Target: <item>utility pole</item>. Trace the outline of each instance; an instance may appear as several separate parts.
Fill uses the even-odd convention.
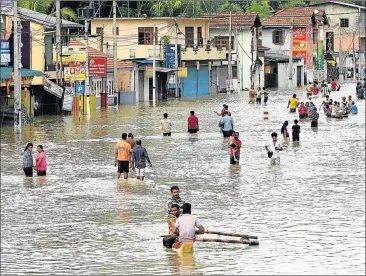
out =
[[[339,66],[338,64],[339,68],[339,80],[342,81],[343,81],[343,58],[342,43],[342,39],[341,26],[339,23]]]
[[[362,76],[361,71],[361,28],[363,24],[361,14],[361,9],[359,8],[358,16],[359,20],[358,29],[358,47],[358,72],[360,80],[361,80]]]
[[[180,93],[179,92],[179,87],[178,70],[179,63],[178,60],[178,24],[175,18],[176,35],[175,38],[175,70],[176,68],[175,75],[175,97],[178,98]]]
[[[230,85],[229,83],[229,88],[231,91],[232,75],[232,40],[232,12],[230,12],[229,23],[229,33],[228,58],[228,78]]]
[[[155,60],[156,42],[156,27],[154,23],[153,30],[153,70],[152,74],[153,80],[153,90],[152,88],[153,94],[153,103],[155,106],[156,102],[156,69]]]
[[[116,21],[117,11],[117,4],[116,0],[114,0],[113,3],[113,57],[114,77],[114,83],[113,81],[114,87],[114,88],[115,103],[117,107],[119,103],[118,84],[118,76],[117,57],[117,25]]]
[[[14,0],[13,5],[13,9],[14,35],[13,33],[14,44],[13,48],[14,52],[13,71],[14,69],[14,81],[13,79],[14,85],[14,127],[18,126],[21,131],[22,120],[21,103],[21,72],[19,67],[20,63],[20,45],[21,41],[20,40],[21,36],[19,27],[18,10],[18,0]]]
[[[291,21],[290,32],[290,45],[289,62],[289,86],[291,89],[292,85],[293,69],[293,17],[291,17]]]
[[[353,79],[355,82],[356,78],[356,62],[355,47],[355,38],[356,30],[353,35],[352,45],[353,49],[353,63],[354,67],[353,70],[354,68],[353,73]]]
[[[62,67],[61,50],[62,46],[61,41],[61,17],[60,4],[60,0],[57,0],[56,3],[56,67],[57,73],[56,71],[57,77],[57,83],[58,85],[62,85]],[[60,64],[59,62],[60,59]]]
[[[100,51],[103,52],[104,50],[104,23],[103,26],[100,36],[101,34],[100,43],[101,43],[100,46]]]

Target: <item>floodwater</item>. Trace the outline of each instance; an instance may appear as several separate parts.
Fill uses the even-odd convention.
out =
[[[365,101],[357,101],[360,114],[341,120],[329,119],[321,112],[318,131],[312,131],[309,121],[301,122],[300,145],[289,144],[281,154],[281,166],[270,166],[264,146],[268,142],[272,131],[279,131],[284,120],[292,121],[296,116],[288,113],[287,102],[293,91],[271,91],[268,107],[249,105],[247,92],[193,100],[175,100],[159,103],[154,107],[144,104],[122,107],[92,114],[79,120],[70,116],[38,118],[34,125],[25,127],[21,134],[14,134],[14,127],[3,127],[1,135],[1,274],[48,274],[178,274],[194,275],[225,274],[365,274]],[[260,243],[257,247],[236,244],[196,243],[194,254],[182,257],[163,247],[160,235],[167,233],[166,207],[171,185],[180,185],[182,198],[193,204],[193,215],[198,217],[206,229],[257,235]],[[147,169],[147,180],[143,182],[116,180],[113,148],[122,132],[133,132],[148,150],[153,166]],[[220,111],[223,103],[227,103],[234,119],[234,125],[243,142],[241,167],[230,167],[227,147],[218,130],[218,117],[213,111]],[[44,178],[25,179],[22,170],[21,154],[27,141],[44,146],[48,159],[48,175]],[[195,138],[186,133],[186,118],[191,110],[195,110],[200,120],[200,132]],[[173,125],[173,137],[161,137],[159,122],[164,112],[168,112]],[[331,98],[338,101],[342,95],[355,97],[355,84],[345,84],[339,92],[335,92]],[[305,90],[297,90],[300,99],[305,100]],[[263,111],[269,111],[269,121],[263,121]],[[314,100],[319,108],[322,97]]]

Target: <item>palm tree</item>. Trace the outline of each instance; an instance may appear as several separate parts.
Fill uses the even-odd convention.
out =
[[[41,0],[43,1],[37,0],[21,0],[18,2],[18,6],[27,9],[54,16],[56,15],[56,13],[53,9],[53,5],[55,1],[56,0]],[[68,7],[63,7],[61,10],[61,17],[65,19],[73,21],[77,21],[78,17],[74,10]]]

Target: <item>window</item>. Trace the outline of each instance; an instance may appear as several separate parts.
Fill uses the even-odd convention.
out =
[[[349,19],[347,18],[341,18],[340,21],[340,27],[344,28],[348,28],[349,26]]]
[[[225,49],[228,50],[229,44],[229,37],[215,37],[215,46],[220,52],[223,48],[227,48]],[[233,50],[234,48],[234,37],[232,37],[231,49]]]
[[[194,27],[185,27],[185,46],[188,47],[194,47]]]
[[[318,33],[317,32],[313,32],[313,44],[317,44],[317,43],[318,39],[317,41]]]
[[[101,35],[103,32],[103,28],[101,27],[97,27],[96,29],[96,33],[97,35]]]
[[[106,89],[106,93],[107,91],[109,96],[113,96],[114,94],[114,85],[113,80],[107,80],[107,84],[105,85],[107,85]]]
[[[138,30],[138,44],[141,45],[153,45],[153,36],[154,30],[153,32],[153,27],[139,27]],[[158,36],[158,30],[156,26],[155,28],[155,42],[159,41],[158,40],[157,38]]]
[[[197,27],[197,45],[200,47],[204,46],[203,45],[202,28],[202,27]]]
[[[232,68],[232,78],[238,78],[237,75],[237,68],[238,67],[234,66]]]
[[[119,27],[116,27],[116,34],[118,37],[119,33]],[[112,27],[112,34],[114,34],[114,27]]]
[[[284,44],[284,31],[282,30],[274,30],[272,34],[273,44],[277,45],[281,45]]]

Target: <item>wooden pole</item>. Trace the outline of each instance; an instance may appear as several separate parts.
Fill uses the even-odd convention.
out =
[[[223,236],[227,236],[238,237],[252,239],[259,239],[257,238],[259,237],[245,234],[240,234],[228,233],[216,231],[205,230],[205,232],[203,233],[210,234],[215,234]]]
[[[247,244],[251,246],[255,245],[259,245],[259,242],[257,241],[239,240],[233,240],[215,239],[210,239],[207,238],[203,239],[196,239],[196,242],[217,242],[228,243],[243,244]]]

